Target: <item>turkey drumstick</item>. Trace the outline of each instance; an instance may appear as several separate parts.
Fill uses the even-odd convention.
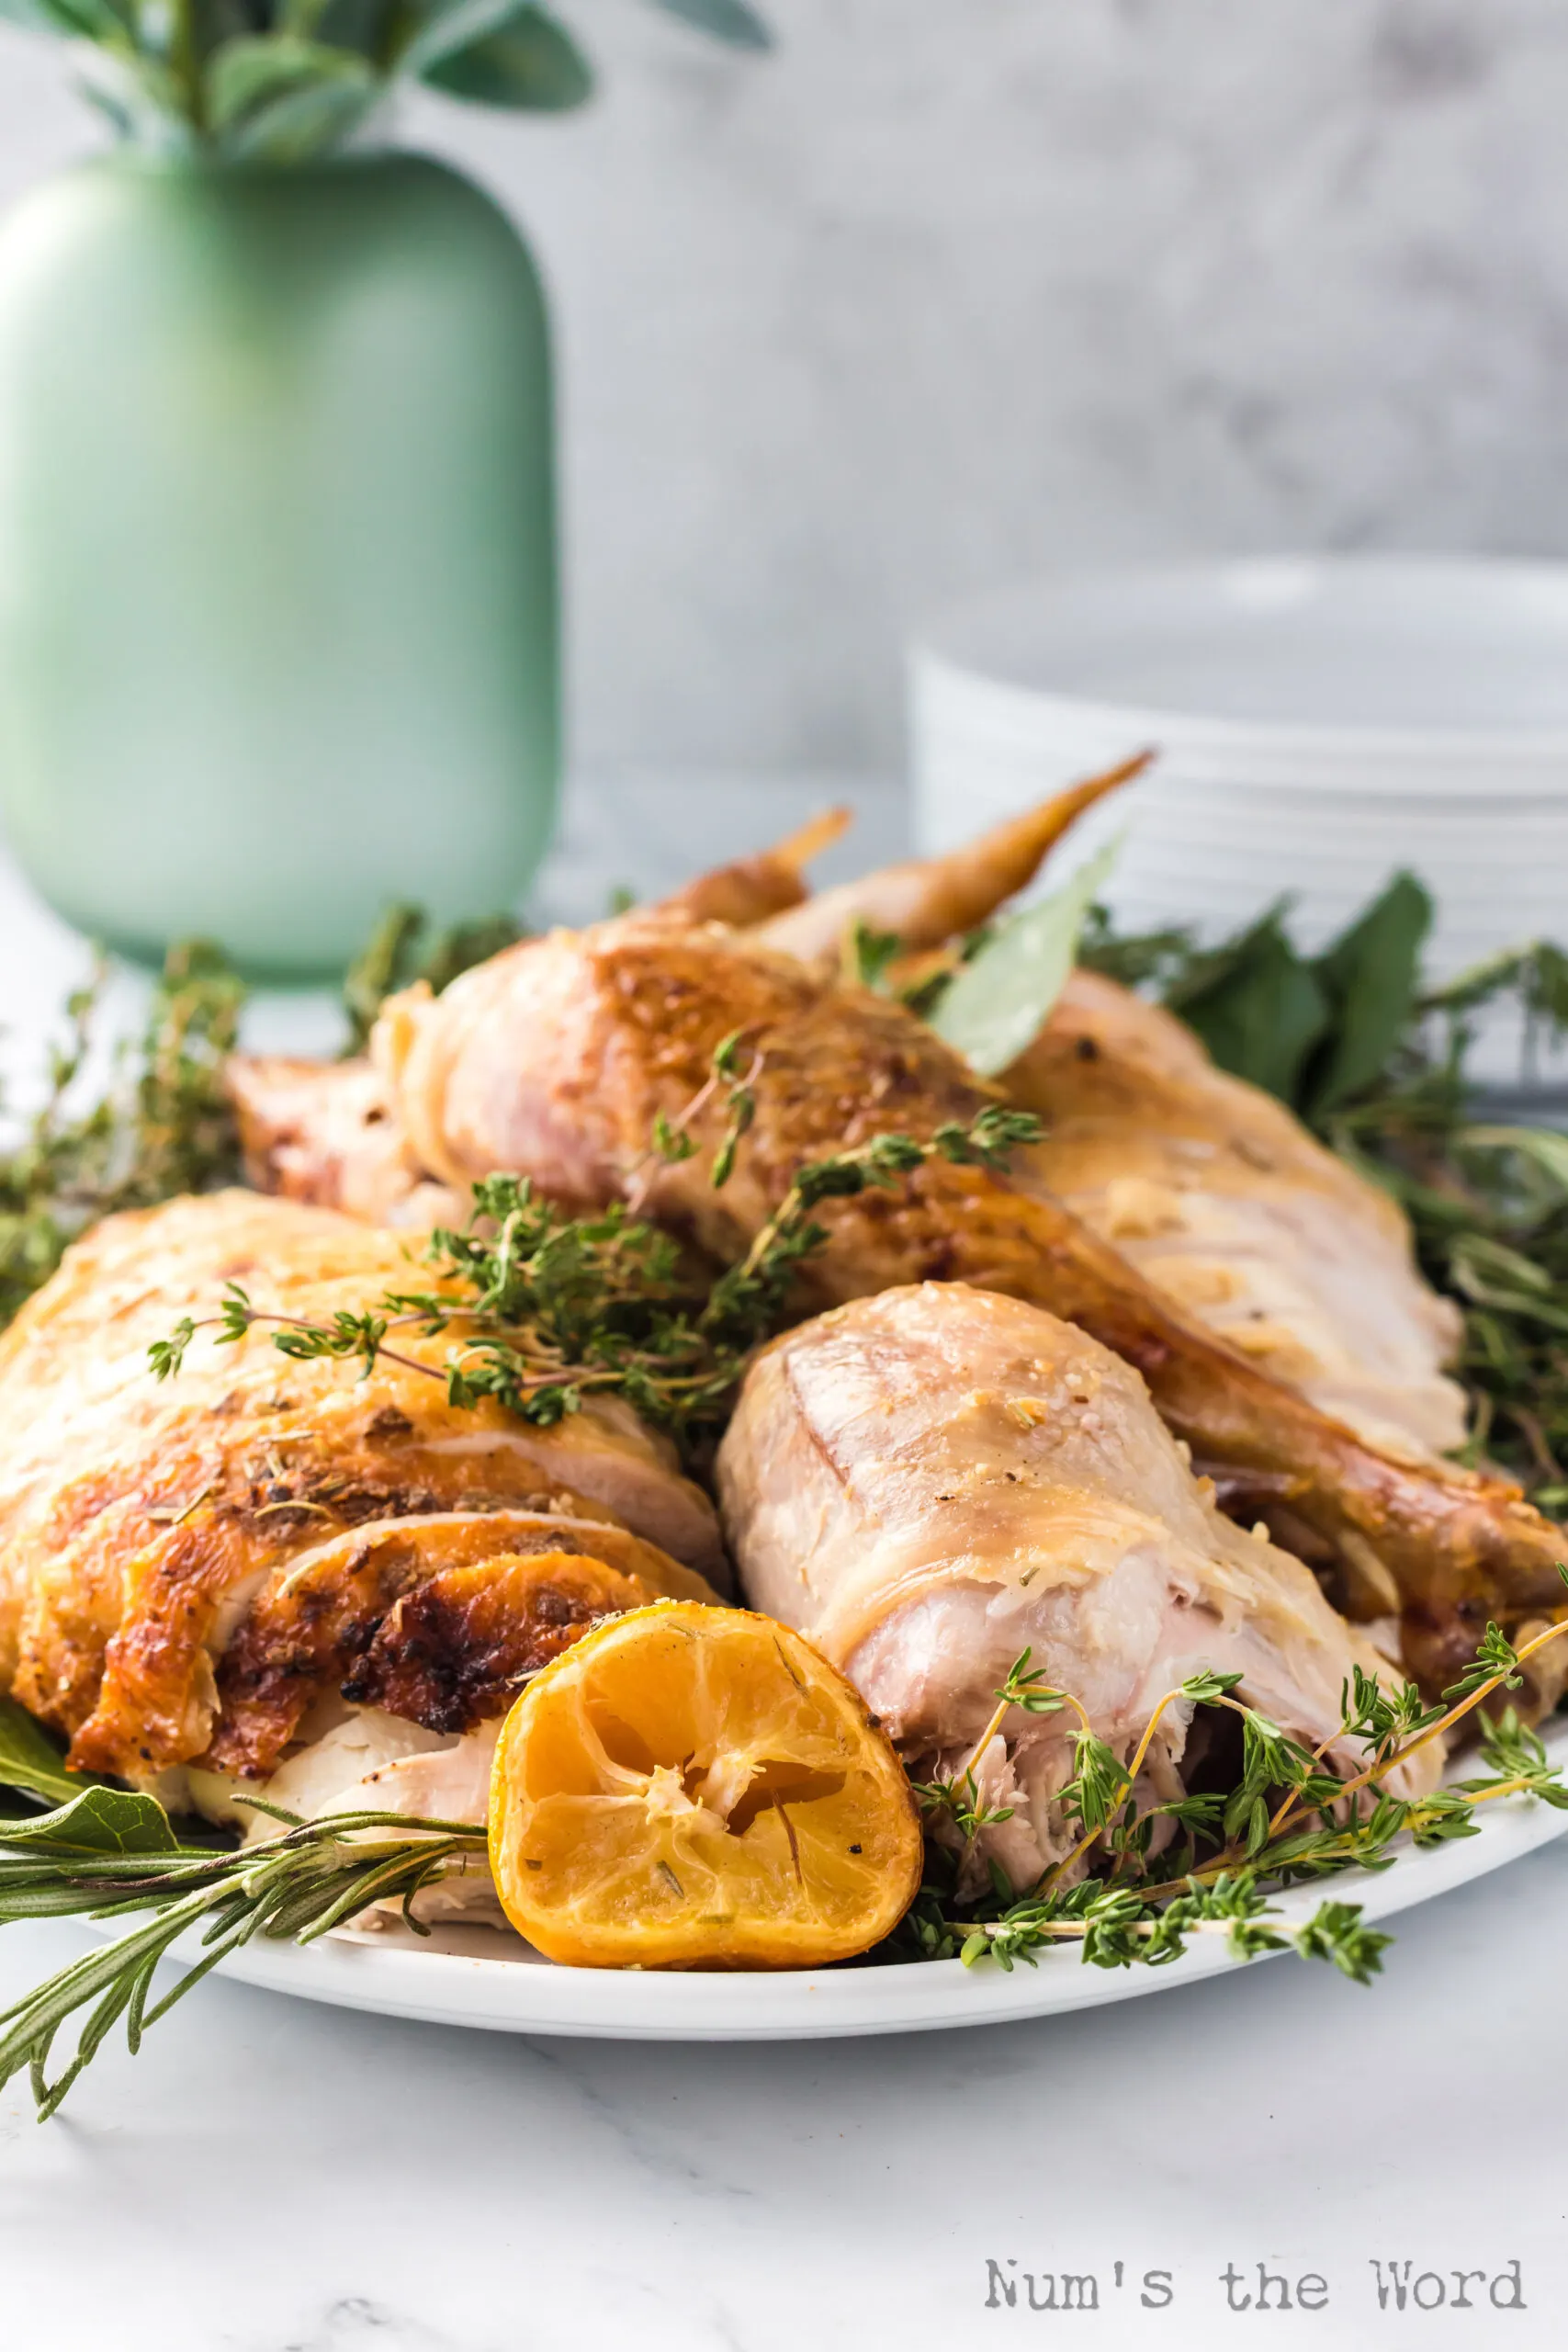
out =
[[[1069,1694],[1123,1765],[1143,1751],[1151,1781],[1140,1806],[1183,1795],[1191,1703],[1167,1708],[1145,1751],[1139,1735],[1165,1695],[1199,1672],[1239,1673],[1241,1695],[1348,1779],[1366,1764],[1365,1751],[1343,1732],[1344,1690],[1357,1668],[1377,1679],[1385,1662],[1337,1616],[1301,1562],[1224,1520],[1159,1420],[1138,1374],[1080,1331],[1031,1305],[953,1283],[913,1285],[851,1303],[796,1328],[761,1352],[750,1369],[716,1464],[725,1522],[749,1601],[801,1631],[849,1674],[921,1778],[949,1779],[973,1769],[985,1811],[970,1874],[993,1857],[1021,1888],[1080,1848],[1079,1826],[1060,1802],[1074,1768],[1075,1714],[993,1705],[1024,1648],[1043,1682]],[[1440,1757],[1432,1747],[1408,1758],[1389,1793],[1415,1797],[1434,1781]]]
[[[651,910],[666,919],[694,922],[718,922],[739,929],[758,924],[799,906],[809,896],[802,869],[840,838],[852,820],[849,809],[840,807],[822,811],[784,839],[760,852],[697,875]]]

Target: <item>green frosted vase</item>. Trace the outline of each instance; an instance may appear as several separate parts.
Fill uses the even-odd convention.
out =
[[[389,899],[414,899],[441,922],[503,909],[526,885],[551,831],[558,769],[558,672],[548,327],[540,283],[526,249],[499,209],[457,173],[417,155],[370,154],[289,168],[189,164],[122,154],[85,165],[36,190],[0,226],[0,817],[19,863],[52,906],[83,930],[142,960],[193,933],[215,939],[255,976],[305,980],[341,969]]]

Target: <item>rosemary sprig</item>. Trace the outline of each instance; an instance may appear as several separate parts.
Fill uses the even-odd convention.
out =
[[[1236,1676],[1200,1673],[1161,1700],[1126,1764],[1094,1736],[1079,1702],[1048,1686],[1026,1650],[996,1693],[1004,1705],[1035,1716],[1070,1707],[1077,1717],[1075,1782],[1062,1796],[1068,1815],[1088,1826],[1108,1868],[1065,1884],[1065,1862],[1019,1894],[993,1863],[988,1903],[959,1905],[956,1871],[981,1831],[1012,1814],[977,1802],[973,1767],[917,1790],[937,1830],[928,1880],[894,1942],[907,1957],[1034,1965],[1043,1951],[1076,1943],[1087,1965],[1168,1964],[1200,1934],[1222,1934],[1237,1959],[1292,1947],[1365,1984],[1378,1973],[1389,1937],[1367,1926],[1358,1905],[1327,1899],[1301,1928],[1285,1928],[1269,1899],[1275,1888],[1357,1867],[1387,1868],[1400,1836],[1424,1846],[1473,1834],[1481,1804],[1521,1793],[1568,1809],[1568,1791],[1538,1736],[1509,1710],[1482,1734],[1483,1774],[1416,1800],[1394,1800],[1378,1784],[1418,1747],[1514,1682],[1524,1658],[1568,1629],[1567,1618],[1517,1652],[1490,1627],[1484,1654],[1437,1717],[1410,1687],[1378,1696],[1359,1675],[1345,1689],[1339,1736],[1372,1750],[1367,1769],[1347,1782],[1319,1770],[1319,1760],[1234,1697]],[[149,1795],[89,1783],[48,1812],[0,1823],[0,1922],[73,1917],[138,1921],[0,2013],[0,2088],[26,2067],[40,2117],[50,2115],[122,2018],[133,2053],[145,2030],[225,1958],[256,1937],[309,1943],[378,1903],[400,1901],[409,1925],[416,1894],[486,1850],[486,1825],[356,1810],[307,1821],[255,1797],[248,1804],[283,1824],[283,1835],[263,1845],[222,1852],[181,1841],[163,1807]],[[1176,1701],[1232,1708],[1244,1718],[1245,1757],[1237,1789],[1134,1812],[1136,1783],[1160,1716]],[[0,1781],[51,1797],[72,1782],[25,1723],[0,1723]],[[1222,1814],[1244,1831],[1203,1863],[1157,1878],[1148,1859],[1148,1825],[1170,1815],[1213,1845],[1224,1836]],[[185,1933],[200,1930],[201,1954],[158,2002],[151,2001],[155,1968]],[[1300,1816],[1287,1831],[1283,1804],[1254,1838],[1256,1792],[1278,1773]],[[70,2018],[83,2018],[74,2055],[52,2081],[48,2073],[55,2039]]]
[[[703,1287],[670,1236],[617,1204],[596,1216],[569,1217],[537,1196],[527,1179],[495,1175],[475,1185],[470,1217],[461,1230],[437,1229],[425,1254],[438,1284],[429,1291],[387,1292],[365,1307],[320,1323],[256,1307],[244,1289],[231,1283],[212,1317],[185,1317],[148,1351],[157,1378],[177,1374],[197,1330],[213,1330],[218,1344],[234,1344],[258,1325],[270,1328],[275,1347],[293,1359],[358,1360],[366,1374],[380,1360],[441,1383],[452,1405],[469,1408],[487,1397],[532,1424],[550,1427],[594,1395],[617,1394],[647,1419],[692,1445],[720,1424],[753,1350],[778,1327],[801,1268],[829,1238],[815,1213],[825,1201],[891,1186],[931,1159],[997,1168],[1040,1130],[1032,1116],[989,1104],[967,1125],[948,1122],[926,1141],[894,1132],[803,1168],[741,1260]],[[716,1188],[727,1182],[755,1112],[755,1058],[739,1032],[719,1046],[701,1102],[721,1092],[728,1116],[710,1176]],[[664,1161],[689,1158],[691,1108],[656,1131],[651,1149]],[[443,1364],[426,1363],[396,1345],[397,1333],[455,1337]]]
[[[53,2113],[115,2025],[124,2018],[130,2049],[138,2052],[143,2032],[223,1960],[256,1937],[309,1943],[376,1903],[400,1899],[408,1925],[427,1934],[409,1907],[420,1890],[486,1849],[485,1825],[419,1818],[367,1810],[341,1813],[310,1822],[254,1799],[252,1806],[286,1823],[283,1836],[247,1849],[217,1852],[178,1841],[163,1807],[150,1796],[93,1785],[48,1814],[0,1823],[0,1923],[68,1917],[102,1919],[151,1912],[152,1916],[82,1957],[0,2014],[0,2087],[27,2069],[40,2120]],[[159,2000],[151,2001],[155,1970],[182,1935],[201,1929],[202,1954]],[[74,2055],[51,2082],[48,2071],[53,2044],[66,2020],[85,2011]]]

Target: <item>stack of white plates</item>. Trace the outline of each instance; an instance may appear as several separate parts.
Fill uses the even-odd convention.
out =
[[[1259,561],[1059,577],[993,595],[930,630],[912,660],[916,826],[922,847],[934,852],[1146,743],[1161,755],[1146,779],[1091,815],[1060,854],[1068,867],[1117,831],[1126,839],[1108,899],[1124,929],[1194,923],[1210,938],[1235,929],[1285,892],[1296,901],[1292,928],[1304,948],[1322,944],[1401,866],[1418,874],[1438,903],[1427,968],[1444,978],[1512,944],[1568,933],[1568,565],[1354,559]],[[1505,1082],[1519,1077],[1517,1024],[1501,1023],[1484,1037],[1482,1074]]]

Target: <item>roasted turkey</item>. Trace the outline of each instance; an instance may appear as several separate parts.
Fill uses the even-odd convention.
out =
[[[1027,1646],[1047,1683],[1078,1700],[1095,1730],[1125,1764],[1160,1699],[1201,1669],[1242,1674],[1237,1693],[1348,1778],[1367,1761],[1359,1745],[1335,1739],[1351,1667],[1385,1671],[1376,1651],[1335,1613],[1300,1562],[1224,1517],[1156,1414],[1139,1374],[1092,1339],[1035,1306],[954,1283],[923,1283],[845,1305],[787,1333],[753,1363],[717,1459],[721,1507],[743,1586],[750,1603],[802,1631],[855,1681],[919,1777],[947,1776],[972,1761],[986,1806],[1012,1809],[981,1841],[1017,1886],[1029,1885],[1078,1843],[1057,1799],[1072,1770],[1076,1715],[1010,1709],[981,1754],[975,1755],[1011,1664]],[[1164,1714],[1137,1791],[1140,1809],[1179,1796],[1193,1706],[1183,1700]],[[1437,1779],[1439,1757],[1428,1747],[1402,1767],[1393,1793],[1413,1795]]]
[[[892,1128],[929,1137],[943,1122],[969,1123],[992,1097],[964,1062],[905,1008],[737,933],[634,916],[519,944],[462,977],[438,1001],[416,989],[385,1008],[373,1047],[411,1161],[456,1193],[495,1168],[527,1172],[555,1199],[581,1207],[630,1197],[719,1261],[743,1251],[803,1164]],[[823,1210],[831,1238],[802,1283],[803,1309],[924,1279],[961,1280],[1031,1300],[1079,1325],[1143,1373],[1161,1413],[1245,1522],[1277,1510],[1344,1571],[1358,1614],[1400,1610],[1411,1669],[1439,1683],[1471,1657],[1489,1614],[1520,1614],[1558,1600],[1561,1537],[1507,1483],[1381,1450],[1191,1320],[1054,1196],[1045,1162],[1025,1150],[1006,1175],[935,1161],[892,1193],[873,1193]],[[716,1193],[706,1172],[727,1114],[707,1082],[716,1046],[739,1029],[752,1057],[756,1118],[732,1182]],[[648,1143],[658,1114],[677,1119],[702,1096],[691,1134],[707,1150],[677,1166],[658,1163]],[[276,1182],[264,1149],[255,1173]]]
[[[701,873],[660,903],[653,910],[671,920],[686,922],[719,922],[735,928],[747,928],[781,916],[807,901],[809,894],[803,869],[844,833],[852,820],[849,809],[839,807],[823,811],[781,841],[761,851]]]
[[[1335,1577],[1337,1597],[1358,1616],[1400,1613],[1410,1668],[1436,1685],[1469,1657],[1489,1614],[1512,1619],[1559,1601],[1558,1534],[1503,1480],[1448,1469],[1435,1457],[1462,1437],[1463,1395],[1442,1373],[1457,1318],[1420,1279],[1399,1210],[1324,1149],[1271,1098],[1217,1071],[1179,1022],[1081,971],[1004,1085],[1048,1130],[1007,1178],[928,1169],[900,1206],[880,1196],[829,1212],[833,1241],[802,1292],[804,1306],[936,1273],[1030,1296],[1081,1324],[1144,1371],[1168,1424],[1189,1442],[1244,1524],[1263,1514],[1283,1542]],[[1090,781],[943,858],[908,863],[809,899],[797,888],[798,845],[762,854],[761,884],[723,868],[644,914],[521,945],[464,978],[437,1003],[416,991],[389,1005],[367,1064],[236,1059],[231,1076],[252,1181],[286,1194],[410,1226],[455,1217],[474,1178],[499,1166],[521,1171],[569,1204],[631,1197],[722,1258],[745,1246],[800,1162],[895,1125],[921,1131],[972,1115],[989,1091],[901,1007],[850,985],[854,925],[893,929],[919,947],[978,919],[1027,879],[1075,815],[1143,762]],[[648,1138],[654,1115],[676,1116],[705,1085],[705,1054],[738,1024],[760,1060],[760,1118],[739,1177],[716,1200],[694,1169],[650,1171]],[[712,1114],[693,1131],[713,1142]]]
[[[1459,1311],[1429,1289],[1416,1267],[1408,1222],[1393,1200],[1315,1141],[1291,1112],[1264,1091],[1217,1070],[1195,1035],[1175,1017],[1100,976],[1076,971],[1037,1040],[1001,1078],[1011,1100],[1041,1115],[1045,1132],[1037,1164],[1055,1195],[1184,1313],[1377,1444],[1440,1453],[1459,1447],[1465,1434],[1465,1394],[1441,1369],[1460,1340]]]
[[[1416,1268],[1409,1224],[1392,1198],[1316,1142],[1290,1111],[1262,1090],[1220,1072],[1184,1023],[1103,977],[1075,971],[1037,1039],[1001,1080],[1012,1100],[1042,1115],[1047,1133],[1038,1164],[1057,1196],[1188,1314],[1376,1443],[1442,1453],[1459,1447],[1465,1436],[1465,1395],[1443,1372],[1460,1339],[1458,1310],[1433,1292]],[[907,949],[927,949],[976,923],[1032,876],[1042,857],[1086,808],[1147,764],[1137,759],[939,857],[885,869],[756,919],[758,939],[833,963],[857,922],[897,933]]]
[[[1219,1074],[1179,1023],[1080,973],[1032,1047],[992,1088],[899,1001],[855,986],[844,934],[858,920],[931,946],[988,913],[1114,775],[951,857],[807,899],[800,866],[838,828],[835,816],[636,915],[517,944],[433,996],[421,987],[389,1001],[363,1062],[235,1061],[231,1080],[252,1178],[281,1199],[232,1192],[109,1221],[79,1243],[0,1342],[0,1687],[71,1737],[71,1759],[231,1819],[249,1791],[308,1814],[349,1802],[477,1818],[497,1724],[525,1679],[601,1614],[664,1595],[712,1600],[728,1576],[716,1514],[664,1440],[603,1399],[549,1430],[449,1401],[441,1369],[450,1340],[403,1330],[374,1367],[285,1358],[261,1327],[231,1347],[199,1328],[178,1378],[157,1384],[146,1351],[186,1314],[204,1327],[234,1283],[275,1325],[365,1311],[386,1290],[433,1285],[411,1269],[420,1230],[462,1220],[476,1179],[513,1170],[570,1211],[629,1202],[715,1267],[744,1254],[804,1166],[897,1129],[926,1140],[1008,1100],[1041,1114],[1047,1132],[1000,1170],[934,1157],[895,1186],[825,1204],[826,1244],[800,1272],[795,1327],[753,1363],[717,1464],[726,1519],[753,1603],[802,1628],[852,1675],[915,1764],[939,1773],[968,1761],[1010,1662],[1026,1645],[1123,1758],[1164,1691],[1202,1667],[1240,1672],[1243,1696],[1345,1770],[1361,1760],[1335,1740],[1346,1675],[1378,1657],[1328,1604],[1303,1557],[1328,1571],[1353,1614],[1401,1618],[1405,1665],[1438,1687],[1469,1660],[1489,1615],[1511,1623],[1560,1600],[1558,1533],[1505,1484],[1439,1462],[1462,1431],[1462,1399],[1440,1371],[1454,1321],[1417,1277],[1402,1218],[1268,1098]],[[1058,1798],[1071,1765],[1067,1720],[1016,1716],[974,1761],[987,1802],[1014,1810],[987,1838],[1015,1884],[1032,1882],[1073,1843]],[[1179,1707],[1148,1752],[1139,1801],[1176,1796],[1201,1743]],[[710,1171],[732,1110],[713,1056],[732,1036],[753,1115],[733,1174],[716,1188]],[[651,1148],[660,1120],[690,1136],[686,1159]],[[1395,1784],[1410,1794],[1438,1770],[1434,1748]],[[487,1904],[484,1872],[438,1902]]]
[[[231,1345],[198,1330],[179,1375],[160,1385],[147,1351],[183,1316],[208,1317],[231,1282],[266,1312],[317,1321],[370,1307],[388,1285],[410,1287],[411,1269],[396,1238],[330,1213],[231,1191],[107,1220],[81,1242],[0,1340],[0,1688],[70,1737],[73,1767],[121,1776],[213,1811],[261,1783],[302,1811],[372,1772],[419,1795],[418,1810],[471,1816],[490,1739],[525,1677],[596,1616],[662,1595],[709,1600],[725,1571],[713,1507],[678,1470],[669,1447],[617,1404],[594,1400],[555,1429],[535,1430],[495,1407],[452,1408],[437,1367],[449,1342],[396,1334],[410,1364],[288,1360],[260,1326]]]
[[[1324,1148],[1270,1095],[1217,1070],[1186,1024],[1100,976],[1077,971],[1036,1040],[1002,1080],[1013,1100],[1041,1114],[1048,1131],[1037,1164],[1059,1198],[1182,1310],[1364,1436],[1395,1452],[1450,1453],[1465,1437],[1465,1395],[1442,1370],[1459,1340],[1458,1311],[1431,1290],[1416,1267],[1408,1222],[1388,1195]],[[800,868],[842,819],[836,811],[759,856],[700,876],[653,911],[676,923],[717,921],[834,972],[848,965],[857,925],[896,933],[909,949],[929,949],[981,920],[1027,882],[1077,815],[1146,763],[1140,758],[1076,787],[942,857],[906,862],[807,898]],[[253,1169],[273,1188],[412,1228],[459,1216],[461,1197],[418,1165],[381,1072],[369,1062],[329,1065],[284,1059],[237,1059],[231,1077]]]
[[[720,922],[804,959],[837,967],[857,923],[896,933],[910,946],[932,946],[982,921],[1029,882],[1077,816],[1148,764],[1145,753],[1063,793],[942,858],[903,862],[810,898],[802,869],[843,831],[848,812],[831,809],[758,854],[707,870],[642,914],[674,928]],[[467,1194],[432,1178],[406,1134],[386,1070],[369,1059],[324,1062],[290,1057],[239,1057],[230,1064],[230,1083],[249,1174],[263,1188],[412,1230],[461,1221]]]

